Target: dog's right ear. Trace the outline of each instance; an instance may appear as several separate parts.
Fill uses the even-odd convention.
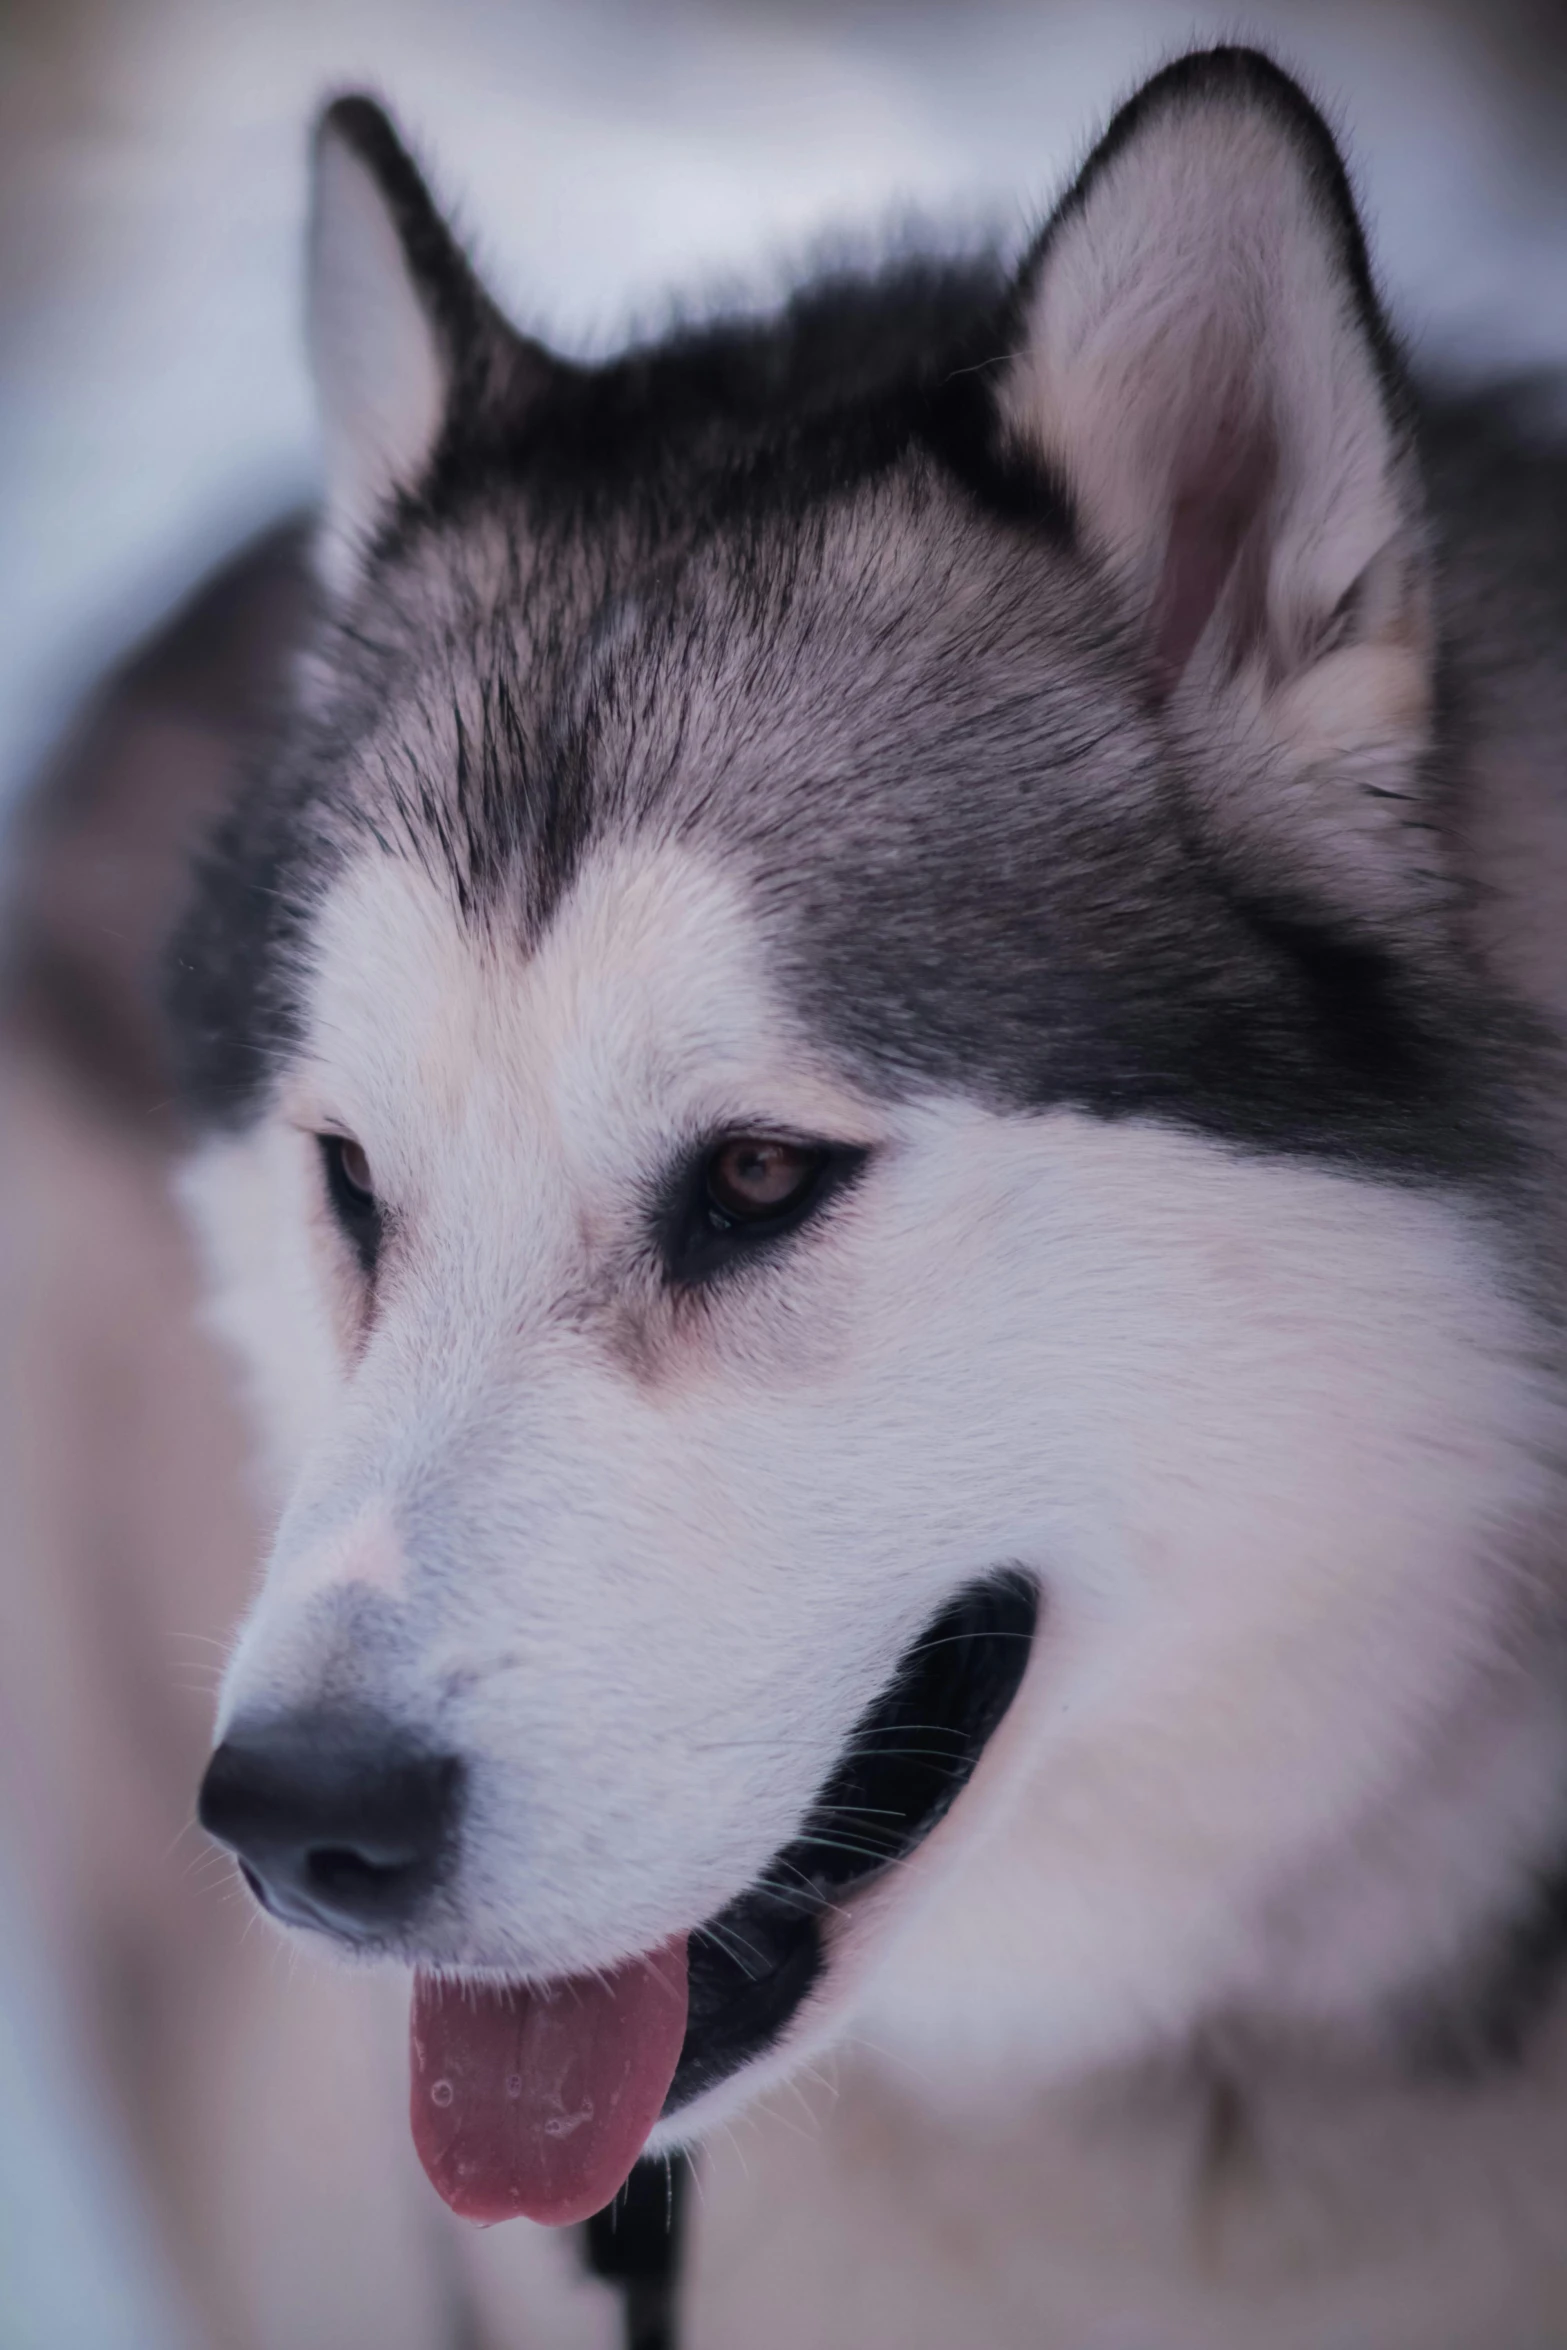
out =
[[[456,425],[471,430],[522,411],[552,369],[548,355],[513,330],[486,294],[386,115],[366,96],[348,96],[326,109],[316,135],[308,279],[308,332],[324,445],[326,506],[318,560],[329,590],[346,594],[368,549],[399,497],[414,494],[429,476],[447,435]]]

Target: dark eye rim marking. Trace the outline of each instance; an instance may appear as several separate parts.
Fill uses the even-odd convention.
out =
[[[384,1211],[374,1190],[358,1179],[346,1162],[349,1151],[356,1154],[368,1173],[368,1164],[361,1146],[350,1136],[337,1132],[319,1132],[316,1138],[322,1164],[327,1197],[334,1219],[355,1253],[361,1270],[368,1277],[374,1274],[384,1232]]]
[[[870,1147],[807,1136],[765,1120],[731,1126],[706,1138],[665,1184],[655,1215],[659,1254],[668,1280],[682,1287],[697,1287],[761,1255],[802,1228],[859,1179],[871,1155]],[[800,1184],[773,1207],[746,1209],[714,1179],[723,1154],[746,1143],[800,1152],[804,1162]]]

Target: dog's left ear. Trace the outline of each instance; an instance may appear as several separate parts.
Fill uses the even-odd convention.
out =
[[[493,429],[519,417],[555,367],[547,353],[511,328],[481,285],[386,115],[369,98],[351,95],[326,109],[316,135],[308,275],[308,325],[325,457],[326,508],[319,560],[329,588],[344,593],[398,496],[421,489],[450,433]]]
[[[1256,52],[1224,49],[1194,54],[1156,77],[1122,110],[1027,261],[1018,291],[1020,333],[999,394],[1005,431],[1064,482],[1087,546],[1108,570],[1143,642],[1153,689],[1202,740],[1212,790],[1232,792],[1229,821],[1256,835],[1290,827],[1297,864],[1305,832],[1343,879],[1358,859],[1369,900],[1386,902],[1426,859],[1413,776],[1426,740],[1432,659],[1423,510],[1402,379],[1370,285],[1365,247],[1342,165],[1326,126],[1295,84]]]

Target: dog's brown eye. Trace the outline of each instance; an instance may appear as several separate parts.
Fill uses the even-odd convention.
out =
[[[746,1136],[733,1138],[716,1149],[706,1169],[709,1200],[723,1216],[741,1221],[774,1217],[796,1205],[818,1178],[824,1155],[819,1149],[774,1138]]]
[[[756,1261],[810,1223],[827,1204],[856,1181],[870,1153],[862,1146],[833,1142],[813,1142],[754,1132],[729,1134],[713,1142],[672,1174],[657,1228],[660,1248],[668,1276],[681,1286],[697,1286],[748,1259]]]
[[[335,1148],[338,1168],[345,1188],[367,1200],[374,1199],[374,1184],[367,1155],[360,1144],[348,1137],[331,1138]]]

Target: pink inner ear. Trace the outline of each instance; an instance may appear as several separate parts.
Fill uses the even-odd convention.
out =
[[[1161,696],[1173,690],[1209,624],[1239,559],[1245,559],[1247,574],[1237,604],[1232,658],[1238,657],[1264,624],[1267,565],[1264,528],[1276,470],[1273,436],[1253,418],[1242,424],[1230,417],[1213,433],[1203,433],[1200,454],[1189,449],[1172,470],[1174,489],[1164,563],[1151,614],[1154,674]]]

